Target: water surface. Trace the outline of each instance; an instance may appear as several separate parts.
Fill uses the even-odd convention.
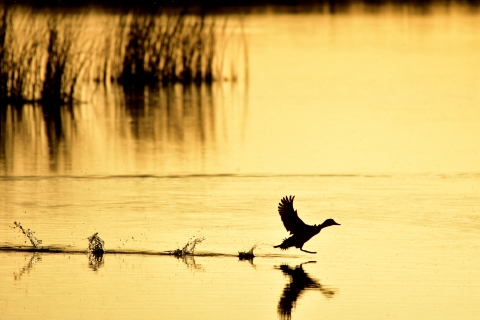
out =
[[[316,318],[475,319],[480,311],[479,232],[480,225],[479,108],[478,79],[480,39],[478,14],[459,6],[433,7],[429,15],[385,8],[374,14],[357,9],[341,15],[315,14],[254,14],[244,17],[249,53],[249,80],[196,87],[151,87],[136,91],[119,87],[85,89],[89,102],[60,110],[60,121],[51,121],[38,106],[10,107],[2,111],[0,161],[0,245],[5,247],[30,246],[24,235],[12,226],[15,220],[32,229],[45,247],[62,249],[64,253],[0,251],[0,312],[5,319],[81,319],[197,318],[307,319]],[[296,195],[294,204],[304,222],[315,225],[333,217],[341,226],[327,228],[305,245],[305,249],[319,252],[313,256],[294,249],[284,252],[272,248],[287,236],[277,212],[278,201],[285,195]],[[194,255],[181,260],[163,253],[182,247],[191,237],[205,237]],[[107,254],[96,260],[86,255],[87,237],[96,232],[106,243]],[[241,261],[235,256],[257,244],[254,261]]]

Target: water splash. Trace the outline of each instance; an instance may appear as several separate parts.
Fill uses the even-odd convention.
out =
[[[98,232],[92,235],[93,236],[88,237],[89,243],[88,247],[88,251],[92,253],[103,254],[105,251],[104,246],[105,242],[98,236]]]
[[[29,230],[31,229],[26,229],[22,227],[21,223],[15,221],[14,223],[14,227],[12,228],[19,228],[23,233],[30,241],[32,245],[36,248],[39,248],[39,246],[42,242],[42,240],[37,239],[34,235],[34,231]]]
[[[99,252],[89,252],[88,254],[89,266],[93,271],[97,271],[99,268],[103,267],[104,263],[104,257],[103,253]]]
[[[239,251],[238,256],[240,261],[241,260],[253,260],[253,259],[255,256],[253,252],[258,246],[257,244],[256,244],[252,246],[250,250],[246,251]]]
[[[38,253],[33,253],[33,254],[27,264],[22,268],[20,270],[17,274],[15,271],[14,276],[14,280],[20,280],[22,276],[26,273],[29,273],[30,271],[38,261],[41,261],[41,257],[36,254]]]
[[[177,249],[171,252],[175,257],[179,258],[184,257],[187,255],[194,255],[194,253],[196,245],[204,241],[205,239],[204,237],[200,238],[192,237],[192,238],[188,240],[188,241],[182,249]]]
[[[180,261],[180,258],[187,267],[189,269],[196,272],[199,271],[203,272],[205,271],[204,267],[200,264],[197,264],[193,255],[186,255],[181,257],[177,257]]]

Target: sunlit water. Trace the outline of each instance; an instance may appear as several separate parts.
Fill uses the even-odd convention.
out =
[[[0,319],[160,318],[165,319],[243,319],[314,318],[475,319],[480,312],[480,233],[480,144],[479,74],[480,22],[477,14],[465,12],[462,8],[442,8],[426,16],[403,12],[294,15],[251,15],[244,18],[249,43],[249,83],[197,88],[148,89],[124,95],[121,89],[99,90],[88,103],[64,111],[61,135],[48,131],[39,108],[8,109],[4,124],[6,138],[0,160],[0,245],[5,247],[32,246],[13,221],[33,230],[44,247],[62,249],[65,253],[0,251]],[[271,248],[287,236],[276,209],[281,196],[296,195],[294,206],[305,223],[314,224],[332,217],[342,225],[326,228],[304,246],[318,254],[310,255],[293,248],[285,252]],[[163,254],[181,247],[193,237],[206,238],[196,249],[194,257],[177,258]],[[106,255],[96,260],[87,254],[88,237],[97,232],[105,242]],[[239,261],[236,255],[257,245],[253,261]]]

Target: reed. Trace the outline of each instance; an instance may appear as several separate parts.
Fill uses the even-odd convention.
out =
[[[65,77],[67,64],[70,57],[72,46],[72,40],[66,36],[60,37],[58,27],[58,23],[56,19],[53,19],[48,22],[48,40],[47,53],[45,77],[43,82],[42,95],[42,100],[50,102],[65,101]]]
[[[35,100],[37,96],[39,82],[37,66],[39,65],[39,55],[40,43],[37,30],[24,19],[17,22],[17,28],[23,30],[25,37],[19,37],[15,34],[12,19],[12,14],[8,7],[4,7],[0,19],[0,96],[3,103],[21,103]]]
[[[5,6],[0,17],[0,95],[2,103],[21,104],[35,102],[41,102],[55,105],[73,102],[75,89],[81,73],[88,61],[84,53],[81,57],[74,49],[76,36],[69,25],[61,18],[55,15],[50,16],[45,25],[41,25],[37,20],[35,15],[24,15],[13,21],[14,11]]]
[[[8,7],[5,6],[1,8],[0,15],[0,100],[5,101],[8,96],[8,67],[6,64],[7,59],[6,58],[7,55],[6,50],[8,46],[7,41],[7,29],[8,21],[7,23],[8,15]]]
[[[46,50],[45,73],[42,90],[41,99],[44,103],[59,104],[70,103],[74,101],[76,87],[82,73],[89,61],[86,53],[90,50],[81,50],[77,48],[81,45],[73,41],[81,38],[78,31],[74,31],[73,26],[67,22],[65,17],[52,16],[47,23],[47,36],[48,42]],[[76,28],[81,27],[81,22],[77,22]]]
[[[217,32],[215,19],[209,19],[204,15],[186,15],[183,11],[178,14],[135,14],[127,18],[123,18],[122,21],[129,20],[122,73],[118,80],[123,83],[138,83],[142,84],[157,83],[169,84],[178,82],[183,84],[198,83],[211,83],[215,80],[214,69],[217,37],[222,34]],[[125,24],[121,24],[121,28],[125,28]]]
[[[226,50],[226,19],[222,26],[218,25],[218,17],[205,15],[205,13],[191,14],[183,10],[175,12],[155,12],[151,13],[135,12],[109,17],[109,27],[100,30],[98,34],[93,34],[92,29],[84,28],[82,20],[87,20],[88,13],[75,16],[50,13],[21,12],[4,4],[0,9],[0,92],[1,104],[20,104],[38,102],[54,106],[72,103],[77,100],[78,87],[91,81],[107,83],[118,82],[124,85],[175,84],[210,84],[215,81],[236,80],[237,76],[232,73],[229,77],[223,74]]]

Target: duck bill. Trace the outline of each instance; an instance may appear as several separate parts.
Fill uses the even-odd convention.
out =
[[[342,225],[340,224],[335,222],[334,225]]]

